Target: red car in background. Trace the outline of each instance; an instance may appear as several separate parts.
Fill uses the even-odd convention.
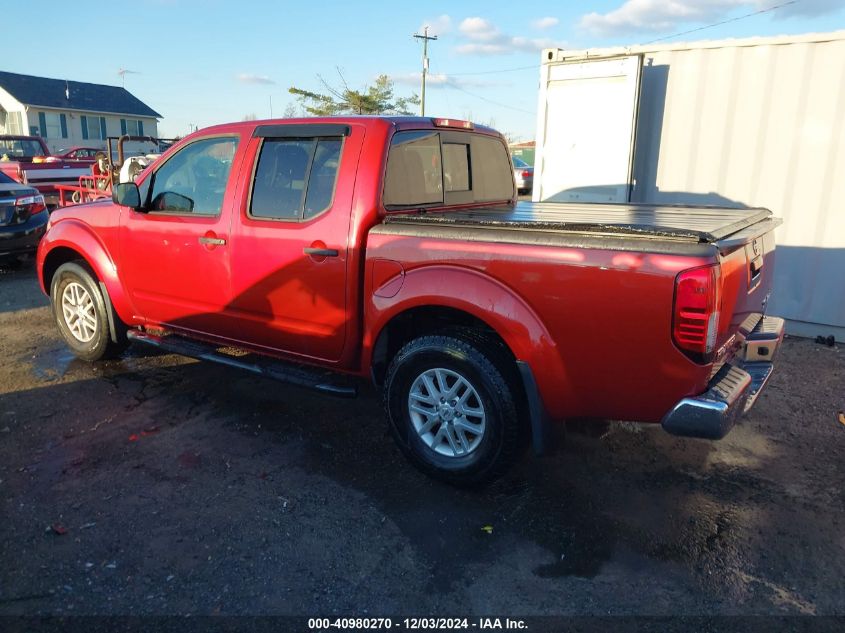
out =
[[[53,157],[61,159],[65,161],[79,163],[93,164],[100,155],[106,156],[106,150],[100,148],[76,146],[68,149],[62,149],[53,155]]]

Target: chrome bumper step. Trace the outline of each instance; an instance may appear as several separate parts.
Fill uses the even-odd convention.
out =
[[[698,396],[684,398],[662,419],[663,429],[674,435],[712,439],[720,439],[728,433],[739,417],[751,409],[768,381],[774,369],[773,359],[782,341],[784,334],[784,320],[776,317],[763,317],[746,338],[741,355],[721,368],[709,383],[707,391]]]

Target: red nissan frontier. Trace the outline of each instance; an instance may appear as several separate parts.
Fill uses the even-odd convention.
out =
[[[112,199],[56,210],[39,247],[37,263],[40,286],[50,296],[58,329],[76,356],[92,361],[118,354],[130,341],[225,364],[336,396],[355,396],[356,377],[370,377],[383,392],[388,423],[399,446],[417,468],[456,485],[480,483],[501,474],[529,441],[537,452],[549,451],[554,425],[574,416],[659,423],[671,434],[714,439],[722,437],[757,398],[773,368],[773,358],[783,336],[783,320],[765,315],[772,279],[777,221],[768,210],[626,204],[518,203],[507,143],[495,130],[463,121],[409,117],[342,117],[232,123],[198,131],[171,148],[134,182],[116,185]]]

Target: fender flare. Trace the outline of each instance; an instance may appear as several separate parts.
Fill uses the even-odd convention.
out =
[[[39,281],[45,294],[50,293],[49,282],[45,278],[44,264],[49,260],[50,254],[58,248],[65,248],[76,252],[92,269],[100,282],[101,288],[107,291],[107,301],[120,319],[126,323],[132,322],[134,312],[118,275],[117,267],[105,246],[96,234],[83,223],[72,218],[58,222],[52,226],[39,245]]]
[[[455,266],[433,265],[405,272],[400,290],[393,297],[382,297],[370,292],[365,312],[367,321],[362,352],[363,367],[370,366],[375,345],[383,331],[394,318],[409,310],[420,307],[443,307],[462,311],[482,321],[498,334],[509,348],[518,362],[531,370],[542,405],[552,418],[559,417],[565,403],[572,402],[571,384],[560,351],[542,320],[525,300],[504,284],[478,271]]]

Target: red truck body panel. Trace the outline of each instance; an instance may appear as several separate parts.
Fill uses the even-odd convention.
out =
[[[469,312],[498,331],[517,357],[531,365],[547,408],[553,417],[584,416],[656,421],[681,397],[702,391],[710,376],[710,366],[692,364],[672,343],[670,319],[674,279],[680,270],[713,262],[705,259],[608,251],[513,245],[468,244],[456,241],[375,235],[368,241],[372,256],[400,262],[405,274],[401,291],[392,297],[380,297],[375,287],[366,291],[367,331],[377,332],[396,314],[419,305],[442,305]],[[654,367],[654,371],[638,371],[644,366]]]

